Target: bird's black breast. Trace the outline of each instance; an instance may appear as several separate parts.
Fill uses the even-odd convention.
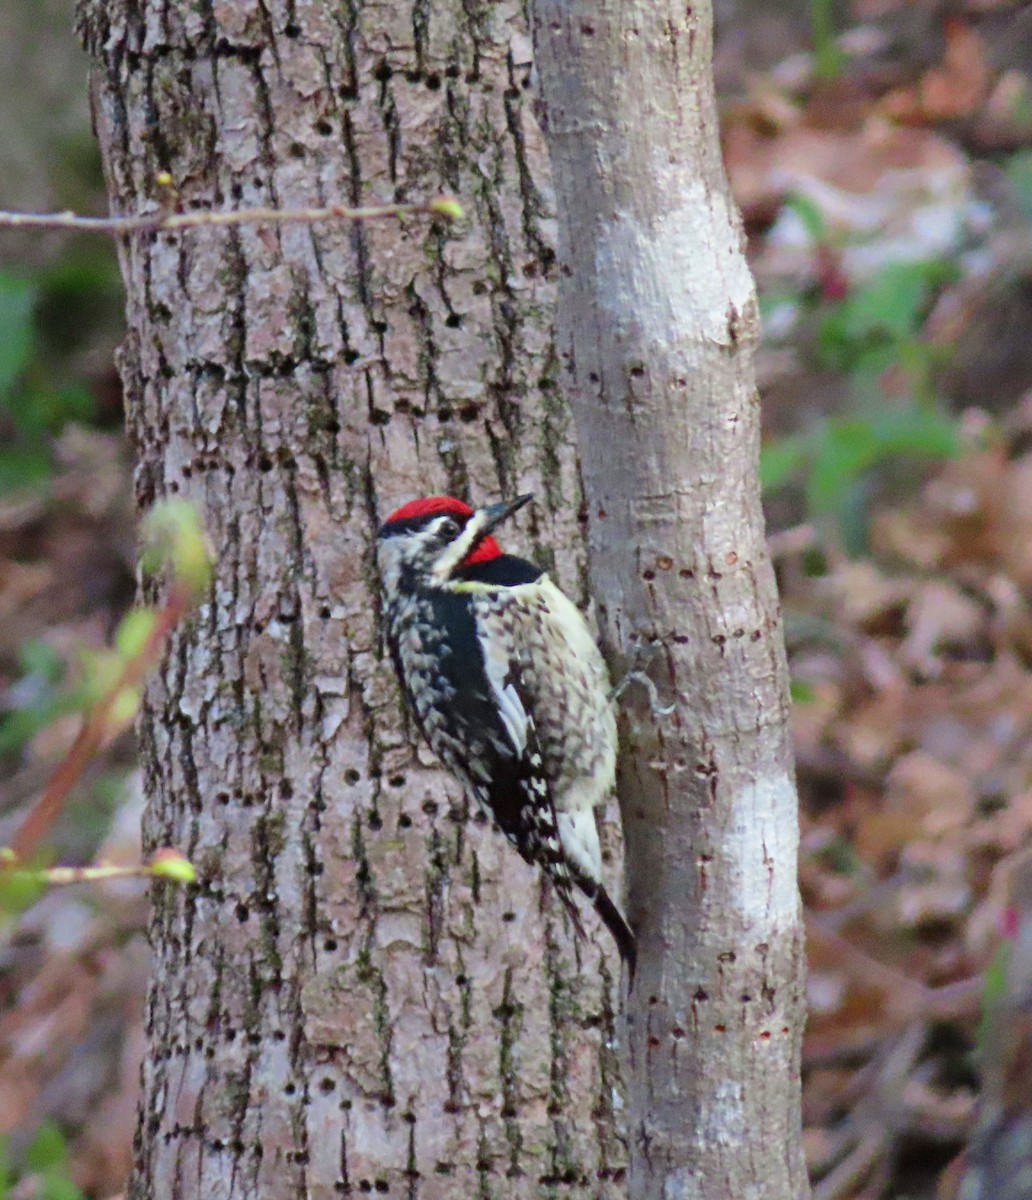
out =
[[[453,578],[462,582],[482,583],[495,586],[510,587],[534,582],[545,573],[534,564],[520,557],[511,555],[501,555],[488,561],[458,568],[453,574]]]

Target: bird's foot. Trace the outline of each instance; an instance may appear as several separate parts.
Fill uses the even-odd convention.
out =
[[[651,713],[656,717],[667,717],[676,711],[676,704],[665,705],[661,703],[657,686],[654,680],[641,668],[632,666],[610,693],[610,701],[616,705],[632,683],[636,683],[644,688],[649,698]],[[633,653],[632,663],[641,663],[651,661],[662,645],[657,641],[637,641]]]

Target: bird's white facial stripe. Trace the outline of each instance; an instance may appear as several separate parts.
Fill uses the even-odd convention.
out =
[[[482,510],[470,517],[462,532],[445,550],[433,565],[432,576],[435,582],[442,584],[448,581],[452,573],[465,559],[473,549],[479,538],[487,517]],[[437,529],[437,522],[431,528]]]

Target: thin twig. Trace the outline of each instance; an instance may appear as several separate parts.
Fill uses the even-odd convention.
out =
[[[882,1051],[880,1062],[868,1093],[847,1119],[847,1130],[852,1136],[840,1146],[852,1142],[853,1147],[842,1161],[825,1175],[813,1188],[813,1200],[837,1200],[844,1195],[851,1194],[862,1181],[891,1154],[898,1136],[905,1084],[912,1074],[925,1040],[926,1028],[924,1021],[913,1022]]]
[[[855,1146],[846,1158],[813,1187],[813,1200],[836,1200],[848,1193],[852,1193],[868,1174],[881,1157],[887,1152],[890,1142],[888,1132],[884,1129],[876,1129],[868,1132]]]
[[[818,545],[820,540],[818,531],[814,525],[807,523],[767,534],[767,550],[773,560],[802,554]]]
[[[82,728],[35,806],[14,836],[9,848],[12,855],[8,869],[14,869],[15,864],[27,862],[49,832],[61,811],[68,795],[103,744],[111,712],[119,698],[126,690],[138,688],[158,659],[166,639],[191,607],[192,599],[189,589],[181,582],[172,586],[167,603],[156,612],[154,622],[142,650],[128,661],[116,680],[85,719]]]
[[[333,206],[292,209],[281,209],[265,207],[239,210],[199,210],[180,213],[163,210],[135,216],[85,217],[69,211],[45,214],[0,211],[0,228],[25,229],[52,229],[120,235],[172,231],[199,227],[265,224],[312,223],[336,220],[362,220],[422,214],[436,215],[451,219],[462,218],[462,208],[453,198],[441,196],[423,202],[373,205],[363,207]]]
[[[16,881],[25,880],[49,886],[65,886],[83,883],[93,883],[134,878],[153,878],[156,873],[151,862],[124,865],[97,864],[77,867],[59,866],[36,870],[12,868],[6,878]]]
[[[934,987],[912,978],[896,968],[880,961],[831,928],[817,914],[807,913],[806,926],[808,934],[821,940],[834,949],[842,962],[855,976],[885,992],[889,1009],[906,1020],[920,1015],[926,1020],[946,1020],[977,1013],[983,980],[981,975]]]

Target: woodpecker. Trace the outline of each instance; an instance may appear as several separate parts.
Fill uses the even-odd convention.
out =
[[[539,865],[549,877],[581,937],[584,930],[572,895],[575,886],[591,901],[611,933],[633,981],[636,951],[635,936],[603,885],[596,808],[604,804],[614,785],[617,739],[607,669],[581,613],[540,568],[525,559],[504,553],[491,533],[533,498],[524,494],[514,500],[474,509],[458,499],[438,495],[415,500],[396,510],[378,529],[378,548],[384,587],[387,642],[403,692],[418,726],[435,755],[477,801],[527,862]]]

